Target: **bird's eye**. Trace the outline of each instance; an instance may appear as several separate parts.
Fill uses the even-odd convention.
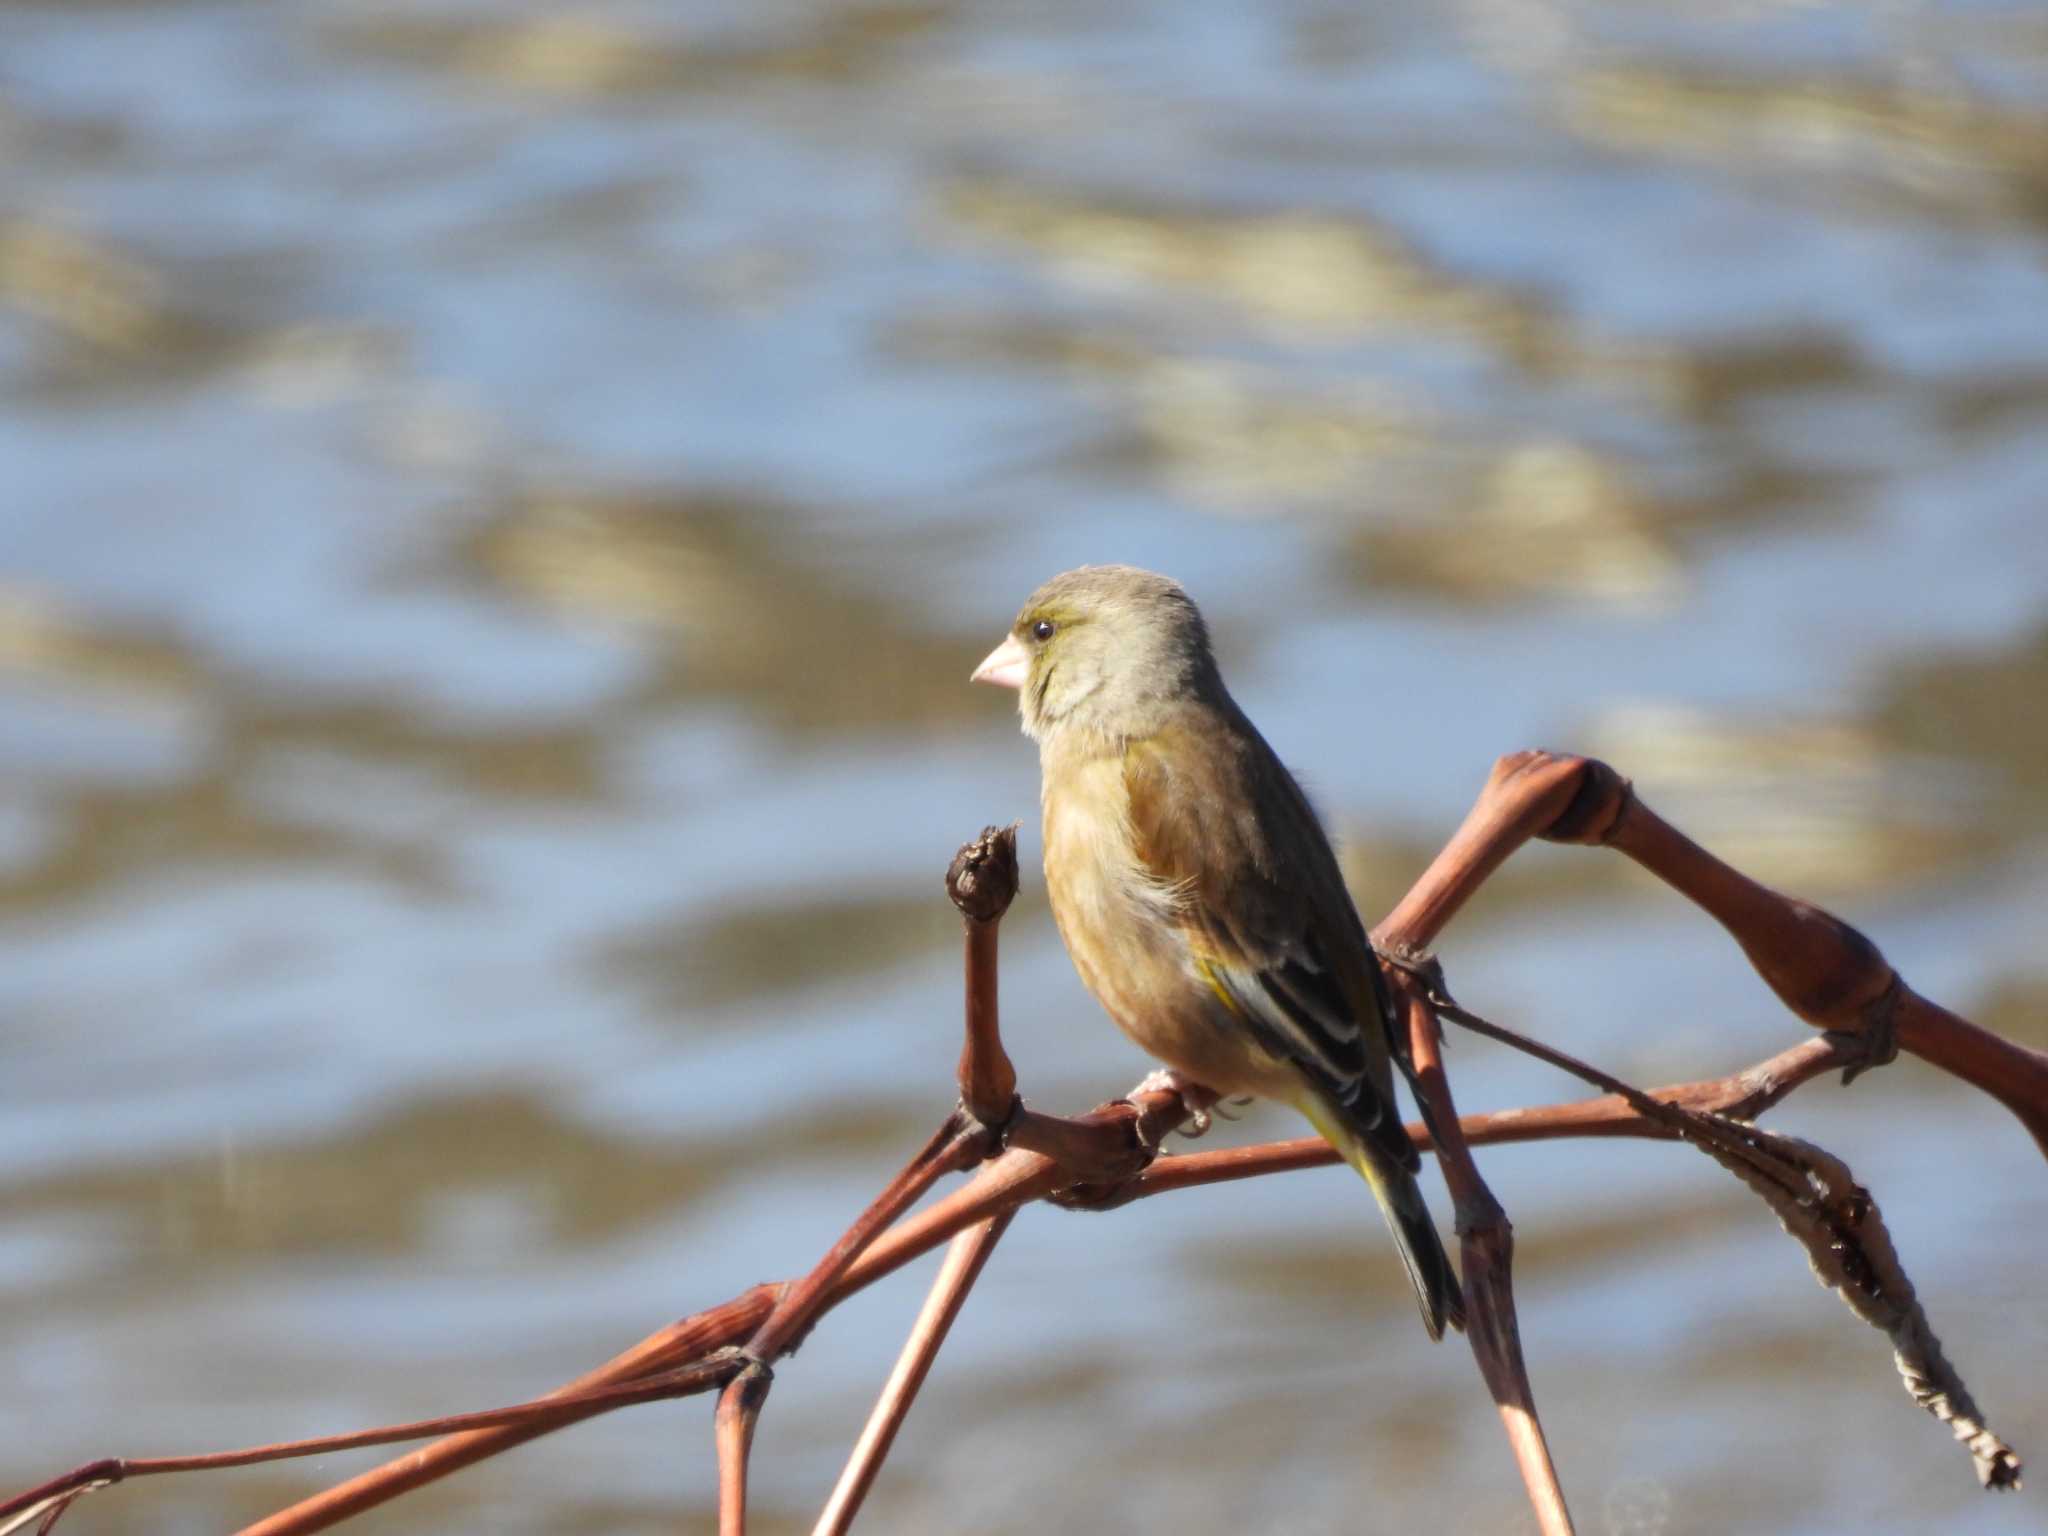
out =
[[[1033,624],[1031,632],[1035,639],[1042,642],[1050,639],[1054,633],[1056,626],[1049,620],[1042,619]]]

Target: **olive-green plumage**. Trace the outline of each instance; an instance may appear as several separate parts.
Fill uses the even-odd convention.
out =
[[[1131,567],[1108,566],[1076,569],[1047,582],[1026,602],[1007,640],[975,676],[1018,687],[1024,728],[1040,745],[1047,886],[1056,922],[1083,981],[1132,1040],[1185,1079],[1224,1096],[1249,1093],[1293,1103],[1368,1181],[1392,1229],[1432,1338],[1464,1321],[1457,1280],[1413,1176],[1420,1163],[1394,1109],[1392,1074],[1395,1034],[1384,983],[1329,843],[1304,793],[1225,690],[1199,610],[1175,582]]]

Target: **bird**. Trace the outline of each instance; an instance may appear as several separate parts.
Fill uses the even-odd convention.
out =
[[[1127,565],[1096,565],[1053,576],[1028,597],[1003,641],[971,673],[972,681],[1016,689],[1023,730],[1039,746],[1045,879],[1054,921],[1082,981],[1126,1036],[1168,1070],[1157,1080],[1203,1102],[1248,1095],[1293,1105],[1365,1180],[1387,1220],[1431,1339],[1465,1323],[1460,1285],[1415,1178],[1421,1162],[1395,1111],[1393,1065],[1407,1069],[1404,1032],[1331,844],[1307,796],[1226,689],[1200,609],[1175,580]]]

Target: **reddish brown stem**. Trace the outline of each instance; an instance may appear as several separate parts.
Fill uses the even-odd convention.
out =
[[[921,1197],[942,1174],[972,1165],[983,1157],[989,1134],[983,1126],[969,1122],[964,1111],[956,1111],[802,1280],[784,1290],[743,1349],[749,1366],[725,1386],[714,1421],[720,1480],[720,1536],[744,1536],[748,1458],[755,1426],[773,1376],[769,1365],[806,1333],[825,1299],[864,1250]]]
[[[1436,1150],[1455,1204],[1468,1309],[1468,1334],[1479,1368],[1496,1403],[1541,1530],[1548,1536],[1568,1536],[1573,1528],[1528,1384],[1512,1287],[1513,1227],[1476,1168],[1443,1069],[1436,1013],[1411,975],[1393,970],[1388,977],[1403,1001],[1417,1086],[1442,1137]],[[1499,760],[1465,822],[1414,888],[1376,932],[1375,941],[1390,954],[1411,959],[1424,953],[1483,882],[1526,841],[1563,823],[1583,824],[1585,790],[1599,779],[1584,763],[1530,752]]]
[[[1487,877],[1528,838],[1615,847],[1696,903],[1730,932],[1766,983],[1795,1015],[1816,1026],[1865,1038],[1871,1048],[1846,1071],[1887,1060],[1894,1045],[1970,1083],[2003,1103],[2022,1123],[2048,1157],[2048,1055],[1986,1031],[1922,997],[1896,973],[1872,941],[1825,910],[1768,888],[1735,870],[1679,832],[1636,798],[1628,781],[1603,762],[1575,756],[1528,750],[1498,760],[1464,824],[1374,936],[1382,949],[1400,956],[1427,949]]]
[[[1690,1109],[1755,1119],[1802,1084],[1854,1060],[1857,1048],[1826,1037],[1806,1041],[1728,1077],[1670,1085],[1650,1091],[1649,1097]],[[1467,1115],[1457,1122],[1469,1146],[1498,1145],[1582,1136],[1626,1136],[1672,1140],[1670,1128],[1646,1118],[1616,1093],[1564,1103]],[[1318,1136],[1183,1154],[1157,1160],[1133,1181],[1134,1197],[1336,1164],[1340,1156]],[[1429,1150],[1434,1144],[1420,1121],[1404,1127],[1418,1149]]]
[[[2048,1054],[2020,1045],[1968,1021],[1925,998],[1903,983],[1893,1019],[1900,1048],[1967,1082],[2004,1104],[2030,1132],[2044,1156],[2048,1158]]]
[[[593,1407],[569,1413],[555,1423],[527,1422],[455,1433],[328,1489],[246,1527],[239,1536],[287,1536],[322,1530],[416,1488],[566,1424],[603,1410]],[[779,1287],[763,1285],[671,1325],[562,1388],[543,1401],[572,1396],[680,1366],[738,1342],[768,1315]]]
[[[1002,1044],[999,1033],[996,975],[998,928],[994,922],[981,923],[964,919],[967,985],[966,1034],[957,1074],[963,1104],[985,1125],[999,1127],[1006,1123],[1017,1101],[1016,1071]]]
[[[713,1421],[719,1478],[719,1536],[745,1536],[749,1457],[755,1425],[771,1379],[767,1368],[755,1363],[728,1382],[720,1398]]]
[[[1012,1209],[956,1234],[896,1365],[813,1532],[813,1536],[842,1536],[852,1525],[937,1354],[978,1276],[1015,1213]]]
[[[945,1173],[965,1168],[984,1157],[1016,1102],[1014,1069],[1002,1046],[998,1027],[996,949],[998,926],[1015,893],[1018,882],[1014,828],[990,828],[959,850],[947,873],[946,886],[966,925],[966,1039],[958,1070],[963,1103],[802,1280],[786,1288],[744,1346],[749,1368],[726,1385],[716,1413],[721,1536],[744,1536],[748,1459],[754,1428],[773,1377],[769,1365],[806,1332],[827,1297],[866,1248]]]
[[[999,924],[1018,888],[1015,825],[1007,828],[987,827],[978,839],[961,847],[947,873],[947,893],[962,913],[965,938],[966,1011],[964,1044],[956,1073],[963,1105],[984,1125],[994,1128],[1006,1125],[1016,1104],[1016,1071],[1001,1042],[998,1018],[997,945]]]
[[[193,1455],[105,1460],[90,1464],[0,1504],[0,1522],[66,1494],[148,1476],[224,1469],[327,1454],[474,1430],[511,1426],[543,1432],[619,1408],[706,1391],[722,1384],[740,1369],[741,1361],[731,1357],[716,1357],[626,1382],[507,1406],[333,1435]]]
[[[1007,1132],[1010,1146],[1042,1154],[1065,1169],[1088,1169],[1099,1177],[1115,1177],[1113,1170],[1121,1166],[1134,1173],[1149,1160],[1132,1133],[1132,1116],[1120,1119],[1060,1117],[1020,1108]]]
[[[1072,1150],[1111,1148],[1115,1159],[1064,1166],[1039,1152],[1015,1146],[956,1191],[888,1229],[856,1259],[820,1304],[818,1315],[992,1215],[1032,1202],[1076,1181],[1109,1182],[1129,1151],[1134,1113],[1130,1104],[1116,1103],[1060,1124],[1076,1127]],[[546,1431],[528,1424],[451,1436],[337,1486],[247,1529],[245,1536],[317,1530]],[[762,1286],[663,1330],[561,1390],[565,1394],[613,1380],[627,1380],[745,1340],[766,1317],[778,1287]],[[1817,1037],[1729,1077],[1667,1086],[1652,1094],[1689,1107],[1758,1115],[1802,1084],[1844,1063],[1853,1048]],[[1127,1199],[1335,1163],[1337,1157],[1319,1137],[1161,1157],[1123,1186]],[[1458,1122],[1471,1146],[1593,1135],[1669,1136],[1668,1131],[1644,1119],[1614,1094],[1567,1103],[1466,1116]],[[1170,1127],[1182,1118],[1166,1094],[1141,1099],[1153,1126]],[[1406,1128],[1417,1147],[1430,1148],[1428,1134],[1418,1122]]]
[[[839,1283],[854,1260],[942,1175],[971,1165],[982,1157],[985,1137],[979,1128],[965,1128],[957,1111],[844,1233],[807,1276],[783,1290],[770,1313],[746,1344],[746,1352],[762,1363],[769,1364],[806,1331],[823,1298]]]
[[[1731,933],[1764,980],[1794,1014],[1817,1027],[1866,1037],[1876,1061],[1888,1060],[1894,1044],[1961,1078],[2007,1105],[2048,1157],[2048,1056],[1986,1031],[1922,997],[1898,975],[1875,944],[1855,928],[1822,909],[1752,881],[1687,838],[1631,794],[1619,795],[1605,840],[1693,900]]]
[[[1572,1524],[1537,1412],[1523,1354],[1512,1285],[1513,1227],[1479,1172],[1459,1120],[1441,1057],[1439,1026],[1434,1009],[1412,976],[1399,972],[1393,978],[1408,1024],[1411,1057],[1419,1092],[1428,1105],[1430,1120],[1442,1130],[1435,1150],[1454,1201],[1468,1311],[1467,1332],[1478,1365],[1496,1404],[1541,1530],[1545,1536],[1571,1536]]]
[[[1466,820],[1395,909],[1375,931],[1375,940],[1389,950],[1427,949],[1491,874],[1526,841],[1546,833],[1568,815],[1586,782],[1585,759],[1559,758],[1547,753],[1524,752],[1499,759]]]

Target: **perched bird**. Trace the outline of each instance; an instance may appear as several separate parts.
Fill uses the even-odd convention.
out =
[[[1129,566],[1071,570],[1045,583],[1026,601],[1006,639],[973,671],[974,680],[1017,689],[1024,731],[1040,745],[1045,875],[1055,922],[1084,983],[1133,1042],[1167,1066],[1176,1086],[1273,1098],[1294,1105],[1368,1182],[1391,1228],[1432,1339],[1464,1320],[1460,1287],[1414,1177],[1421,1163],[1395,1111],[1391,1066],[1404,1036],[1332,848],[1306,796],[1225,689],[1200,611],[1175,581]]]

